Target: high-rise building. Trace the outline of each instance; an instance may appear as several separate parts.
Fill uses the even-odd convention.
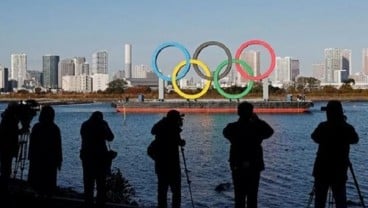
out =
[[[61,76],[68,75],[74,75],[75,71],[75,66],[73,60],[74,59],[64,59],[60,61],[60,72]]]
[[[298,59],[294,59],[290,57],[276,57],[276,64],[274,72],[271,74],[270,79],[272,81],[272,85],[278,86],[282,87],[282,85],[289,84],[294,81],[299,74],[300,72],[299,61]]]
[[[368,75],[368,48],[364,48],[362,51],[362,70],[365,75]]]
[[[252,75],[255,76],[259,76],[260,74],[260,52],[258,51],[243,51],[240,56],[240,59],[245,61],[252,69],[254,74]]]
[[[300,72],[300,63],[298,59],[292,59],[290,60],[291,64],[290,62],[291,72],[291,81],[296,81],[296,78],[299,76]]]
[[[21,88],[24,84],[24,80],[26,79],[27,65],[27,55],[24,53],[20,53],[18,54],[11,54],[11,62],[10,79],[16,81],[17,88]]]
[[[59,88],[65,89],[63,88],[66,86],[62,86],[62,77],[65,76],[69,76],[67,75],[73,76],[75,72],[75,67],[74,60],[69,58],[70,59],[62,59],[60,62],[59,67],[59,71],[58,80]]]
[[[324,82],[327,83],[340,83],[344,81],[345,80],[347,80],[352,71],[351,68],[351,50],[347,49],[333,48],[328,48],[324,50],[325,62],[325,77]]]
[[[55,55],[47,55],[43,56],[43,67],[42,65],[43,71],[43,84],[42,82],[43,87],[52,89],[56,89],[59,87],[58,84],[59,79],[58,81],[59,70],[58,65],[59,67],[59,61],[60,57]]]
[[[32,70],[28,70],[27,72],[28,76],[27,74],[27,79],[32,81],[35,87],[40,87],[42,82],[42,72],[40,71]]]
[[[3,92],[8,92],[8,68],[6,68],[1,65],[0,66],[0,91]]]
[[[125,44],[125,60],[124,58],[125,62],[125,78],[129,79],[132,78],[132,45],[130,44]]]
[[[260,73],[260,52],[258,51],[243,51],[240,56],[240,59],[246,62],[251,68],[253,72],[253,76],[258,76]],[[242,77],[240,73],[237,73],[236,83],[241,86],[245,86],[246,84],[249,80],[248,80],[243,77]]]
[[[322,63],[318,63],[320,64],[312,64],[312,71],[313,69],[312,75],[313,77],[321,81],[325,79],[325,65]]]
[[[73,59],[74,64],[75,72],[74,70],[74,75],[81,75],[83,72],[83,65],[86,61],[85,57],[76,57],[74,58]]]
[[[107,51],[98,51],[94,53],[93,52],[92,59],[92,74],[108,74],[108,55]]]

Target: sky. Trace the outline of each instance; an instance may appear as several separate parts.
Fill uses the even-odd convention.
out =
[[[42,55],[59,55],[61,59],[77,57],[85,57],[90,64],[93,52],[105,49],[109,55],[109,70],[110,74],[124,69],[124,44],[132,44],[132,65],[151,65],[151,59],[156,48],[163,43],[170,41],[175,41],[185,46],[191,55],[200,44],[213,40],[221,42],[227,46],[235,58],[235,53],[241,44],[247,41],[257,39],[265,41],[271,45],[277,56],[282,57],[288,56],[300,60],[301,76],[312,76],[312,64],[321,63],[324,57],[323,53],[325,48],[343,48],[352,50],[352,68],[354,73],[362,71],[362,48],[368,48],[368,0],[298,0],[180,0],[61,0],[2,0],[0,4],[0,64],[10,69],[10,57],[12,53],[26,53],[28,60],[28,70],[42,70]],[[159,67],[169,71],[173,69],[178,61],[184,60],[183,54],[176,48],[171,47],[162,51],[158,57]],[[203,49],[200,55],[212,71],[221,62],[227,58],[222,49],[211,46]],[[254,46],[246,48],[260,50],[265,59],[269,59],[267,52],[262,46]],[[260,70],[265,73],[268,64]]]

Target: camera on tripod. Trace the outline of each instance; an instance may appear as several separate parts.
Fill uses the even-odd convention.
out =
[[[20,122],[22,126],[22,130],[24,131],[28,131],[30,126],[30,124],[34,116],[36,116],[38,110],[39,111],[40,110],[40,106],[38,102],[36,100],[28,99],[30,100],[25,100],[19,101],[16,105],[16,113]]]

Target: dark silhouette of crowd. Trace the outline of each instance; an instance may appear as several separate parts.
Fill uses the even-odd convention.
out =
[[[62,167],[63,158],[62,147],[62,135],[58,126],[55,122],[55,110],[50,105],[43,106],[37,121],[30,130],[30,122],[33,115],[25,119],[20,117],[18,103],[10,103],[1,115],[0,132],[0,207],[6,207],[9,196],[9,182],[13,169],[12,164],[19,154],[19,135],[29,135],[29,150],[28,154],[29,164],[28,181],[39,197],[49,198],[53,196],[57,187],[57,176]],[[312,140],[318,144],[318,148],[312,174],[314,178],[313,194],[315,195],[315,208],[323,208],[326,204],[328,191],[331,189],[337,208],[347,208],[346,189],[347,173],[351,164],[349,159],[350,145],[358,143],[359,137],[352,125],[347,122],[347,118],[344,114],[341,102],[332,99],[326,106],[326,120],[318,124],[311,134]],[[258,208],[258,191],[262,172],[265,168],[262,144],[264,140],[272,137],[274,130],[266,121],[261,119],[254,111],[252,103],[242,101],[238,106],[237,111],[238,119],[227,124],[223,129],[223,135],[230,145],[229,163],[234,191],[234,208]],[[182,151],[183,160],[185,160],[183,146],[187,143],[181,137],[184,115],[174,109],[167,112],[165,116],[152,125],[151,132],[154,138],[147,150],[148,155],[153,159],[157,181],[157,208],[168,208],[169,189],[172,195],[170,208],[181,208],[181,163],[186,162],[180,160],[180,147]],[[106,204],[106,180],[111,168],[111,161],[117,155],[109,149],[109,142],[113,141],[114,135],[107,121],[104,120],[102,111],[95,111],[81,124],[80,131],[81,140],[80,155],[83,170],[84,208],[104,208]]]

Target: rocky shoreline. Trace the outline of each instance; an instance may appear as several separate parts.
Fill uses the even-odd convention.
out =
[[[27,181],[19,179],[11,179],[9,183],[9,196],[0,200],[1,203],[1,207],[18,208],[40,207],[41,208],[77,208],[83,207],[83,194],[75,191],[71,188],[58,187],[54,195],[50,198],[45,198],[38,196],[36,192],[30,187]],[[111,175],[107,178],[107,197],[108,201],[105,208],[135,208],[139,207],[137,203],[133,198],[135,192],[128,182],[117,168],[114,168]]]

